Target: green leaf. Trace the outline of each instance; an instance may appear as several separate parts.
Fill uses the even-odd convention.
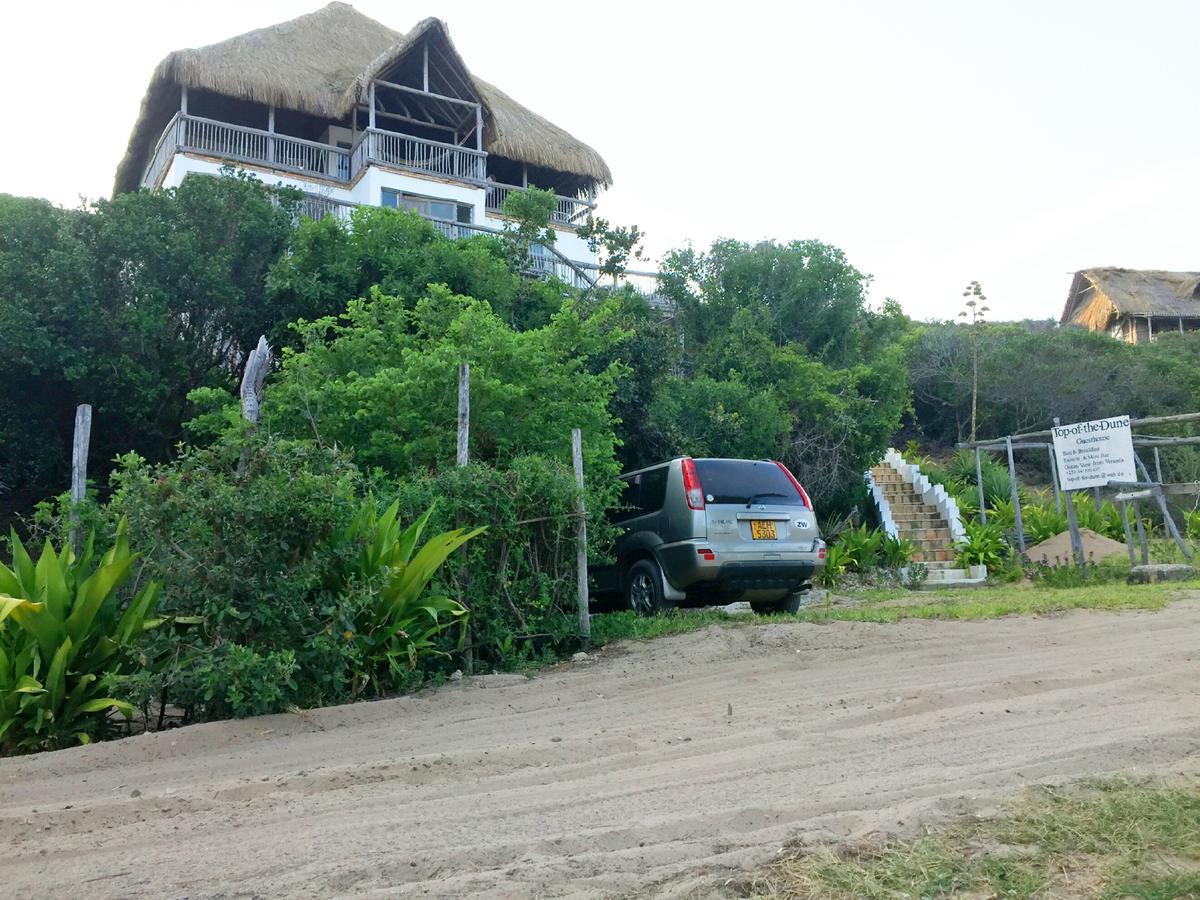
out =
[[[44,601],[51,615],[58,619],[65,617],[70,597],[61,562],[50,541],[47,538],[35,570],[37,598]]]
[[[101,698],[92,700],[82,704],[79,708],[79,713],[92,713],[106,710],[115,709],[121,712],[127,717],[133,714],[134,708],[130,703],[110,698]]]
[[[64,698],[66,687],[66,669],[72,646],[71,638],[65,638],[63,642],[53,657],[46,679],[46,688],[49,695],[49,709],[55,711],[59,708]]]

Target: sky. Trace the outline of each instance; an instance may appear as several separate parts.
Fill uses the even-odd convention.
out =
[[[815,238],[841,247],[855,266],[871,276],[871,302],[893,297],[916,319],[953,318],[961,308],[963,287],[981,281],[993,319],[1058,318],[1075,269],[1098,266],[1200,270],[1195,224],[1200,203],[1200,117],[1195,114],[1194,36],[1200,28],[1200,5],[1192,2],[842,0],[821,2],[543,2],[535,0],[409,4],[356,0],[355,8],[399,31],[427,16],[441,17],[471,70],[599,150],[614,172],[614,186],[601,197],[599,215],[643,229],[650,257],[687,244],[702,249],[718,238],[791,240]],[[321,0],[63,2],[6,6],[4,52],[0,57],[0,113],[8,124],[0,148],[0,192],[44,197],[64,206],[107,195],[153,67],[172,49],[202,45],[317,9]]]

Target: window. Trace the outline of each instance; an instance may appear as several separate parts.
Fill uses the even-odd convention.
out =
[[[449,200],[426,197],[388,189],[382,189],[381,205],[390,208],[403,208],[417,213],[425,217],[464,224],[473,222],[473,207],[469,204],[464,204]]]
[[[665,466],[643,473],[639,507],[643,513],[657,512],[662,508],[665,497],[669,469]]]
[[[669,469],[667,465],[655,469],[624,478],[624,489],[615,509],[610,510],[609,517],[611,522],[619,522],[656,512],[662,509],[665,499]]]
[[[739,504],[765,503],[773,505],[804,506],[804,501],[785,473],[774,462],[718,459],[696,459],[695,463],[701,486],[710,503]]]

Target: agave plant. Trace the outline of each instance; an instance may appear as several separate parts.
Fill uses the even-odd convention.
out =
[[[457,529],[434,536],[417,548],[432,513],[432,508],[405,530],[398,521],[398,501],[379,514],[373,500],[366,501],[350,527],[350,536],[364,543],[353,567],[351,590],[361,589],[353,630],[345,636],[355,643],[360,667],[355,676],[359,692],[369,687],[375,694],[382,694],[416,666],[421,654],[441,654],[434,639],[455,624],[465,627],[468,611],[459,602],[442,595],[426,596],[426,589],[439,568],[453,552],[487,528]]]
[[[964,523],[964,528],[967,538],[957,546],[957,561],[964,567],[975,565],[985,565],[992,568],[998,567],[1008,557],[1009,547],[1005,540],[1003,531],[1000,526],[990,521],[986,524],[970,522]]]
[[[840,548],[848,569],[860,571],[877,565],[881,541],[883,536],[882,532],[870,529],[865,525],[845,529],[838,538],[835,546]]]
[[[824,566],[818,573],[815,579],[826,588],[834,588],[840,583],[847,570],[848,557],[843,548],[836,543],[828,547]]]
[[[143,630],[159,623],[149,618],[157,601],[158,585],[149,583],[122,610],[116,589],[129,577],[136,555],[130,552],[125,520],[121,520],[113,547],[96,559],[92,534],[79,557],[66,545],[58,552],[48,540],[35,563],[14,532],[11,537],[12,567],[0,564],[0,747],[9,752],[47,749],[75,742],[87,743],[104,730],[111,711],[130,715],[131,705],[104,695],[104,678],[129,672],[139,665],[135,646]]]
[[[884,534],[880,546],[880,555],[885,566],[891,569],[897,569],[907,567],[915,554],[917,548],[915,543],[907,538],[894,537]]]

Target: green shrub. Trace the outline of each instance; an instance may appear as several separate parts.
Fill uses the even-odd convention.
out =
[[[1033,543],[1037,543],[1064,532],[1068,529],[1068,522],[1065,512],[1060,512],[1055,505],[1030,504],[1022,507],[1023,522],[1024,530]]]
[[[847,569],[851,571],[861,571],[876,567],[879,562],[879,554],[884,535],[882,531],[870,529],[866,524],[845,529],[838,537],[835,546],[839,547]]]
[[[429,527],[439,531],[486,523],[488,531],[472,540],[451,560],[440,575],[450,595],[459,599],[470,611],[471,645],[478,663],[503,668],[518,667],[556,647],[568,648],[576,641],[575,505],[577,494],[572,470],[558,461],[538,456],[522,456],[501,467],[479,463],[423,474],[397,482],[381,477],[375,480],[375,493],[396,499],[401,519],[412,520],[433,506]],[[589,553],[593,561],[602,558],[606,547],[611,545],[612,529],[602,518],[593,514],[588,521]]]
[[[129,715],[133,707],[106,694],[111,679],[141,667],[137,646],[143,630],[158,623],[150,617],[158,596],[158,585],[152,581],[126,603],[121,602],[117,588],[130,577],[136,557],[130,552],[125,521],[120,522],[113,546],[97,558],[92,535],[79,556],[66,547],[57,552],[48,540],[35,564],[16,535],[11,536],[12,568],[0,563],[0,750],[5,752],[49,749],[77,742],[85,744],[104,733],[112,710]]]
[[[362,546],[344,590],[354,596],[353,629],[343,635],[355,648],[354,694],[368,690],[378,697],[395,688],[416,667],[421,656],[441,653],[434,639],[457,622],[465,625],[468,610],[459,603],[443,595],[426,596],[428,583],[449,556],[462,545],[486,531],[485,527],[452,530],[431,538],[418,549],[418,545],[433,511],[432,507],[404,531],[397,520],[398,500],[379,515],[373,500],[367,500],[349,529],[349,537]]]
[[[332,702],[346,698],[353,675],[354,651],[329,624],[347,619],[347,600],[339,593],[356,548],[345,529],[359,511],[360,476],[342,453],[309,443],[267,439],[250,439],[241,476],[242,441],[228,440],[203,449],[187,449],[171,465],[149,466],[133,455],[124,458],[113,478],[114,493],[104,513],[111,518],[125,516],[146,547],[142,576],[161,583],[163,612],[201,618],[203,625],[180,632],[161,630],[148,638],[150,652],[168,661],[154,677],[118,682],[128,698],[142,704],[163,698],[183,709],[186,719],[207,720]]]
[[[889,568],[896,569],[907,566],[915,554],[917,547],[912,541],[906,538],[894,538],[889,535],[883,534],[881,540],[879,555],[884,565]]]
[[[986,524],[965,521],[966,540],[957,546],[957,561],[964,567],[975,565],[985,565],[990,568],[1001,566],[1009,553],[1009,548],[1005,540],[1002,528],[997,524],[990,521]]]
[[[828,548],[824,567],[817,574],[817,581],[826,588],[835,588],[840,584],[848,568],[848,555],[840,544],[832,544]]]

